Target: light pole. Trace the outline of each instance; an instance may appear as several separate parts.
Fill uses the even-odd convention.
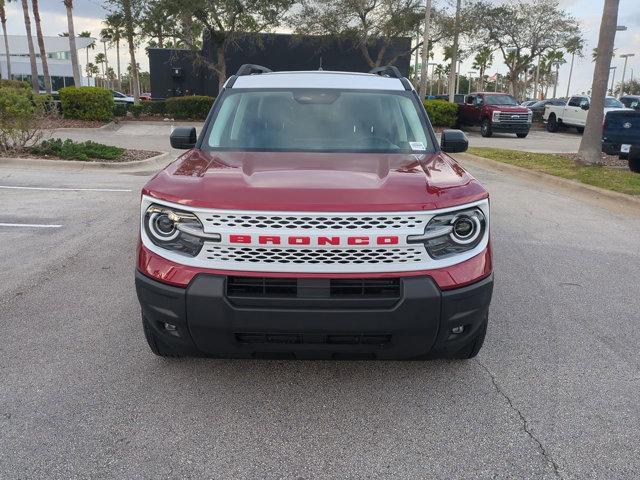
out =
[[[620,57],[625,59],[624,64],[622,78],[619,95],[618,99],[619,98],[623,97],[624,91],[625,85],[624,85],[626,73],[628,58],[636,56],[633,52],[628,54],[620,55]]]
[[[463,64],[462,60],[458,60],[457,63],[457,70],[456,85],[456,89],[455,93],[458,94],[460,89],[460,81],[462,62]]]
[[[430,66],[434,67],[438,65],[438,63],[434,62],[428,62],[426,66],[427,72],[426,70],[427,76],[427,80],[429,84],[429,95],[431,96],[433,93],[433,80],[432,78],[428,76],[428,67]],[[434,68],[432,68],[432,75],[433,77],[433,72]]]
[[[613,90],[614,86],[615,76],[617,68],[615,65],[614,67],[610,67],[610,70],[613,70],[613,74],[611,80],[611,82],[610,91],[612,95],[614,92]]]
[[[478,72],[472,70],[472,71],[467,72],[468,74],[468,96],[471,92],[472,76],[472,75]]]

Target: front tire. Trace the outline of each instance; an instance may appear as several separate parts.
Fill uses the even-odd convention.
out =
[[[583,134],[585,129],[584,127],[576,127],[576,129],[579,134]]]
[[[547,122],[547,131],[551,133],[555,133],[558,132],[559,128],[559,124],[555,115],[556,114],[551,114],[548,119]]]
[[[491,125],[490,121],[486,119],[482,121],[481,128],[481,133],[482,137],[488,138],[492,136],[493,134]]]
[[[523,139],[527,137],[528,136],[528,132],[526,133],[517,133],[517,138],[519,138]]]
[[[636,149],[632,148],[630,153],[629,154],[628,162],[630,170],[635,173],[640,173],[640,149]]]

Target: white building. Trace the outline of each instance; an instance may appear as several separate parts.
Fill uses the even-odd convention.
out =
[[[45,36],[44,40],[48,66],[52,84],[52,89],[56,91],[65,86],[70,86],[74,84],[69,42],[69,37]],[[27,35],[9,35],[8,38],[12,79],[21,80],[31,83],[31,71],[27,38]],[[81,60],[86,59],[84,50],[96,41],[94,38],[76,37],[76,46],[79,50],[78,55],[82,81],[83,85],[93,84],[93,79],[89,79],[84,75],[85,63]],[[0,78],[8,79],[7,70],[7,62],[4,38],[0,35]],[[39,50],[36,37],[32,37],[36,56],[36,60],[41,90],[44,90],[44,80]]]

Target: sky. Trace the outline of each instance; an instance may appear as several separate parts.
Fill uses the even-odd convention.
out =
[[[571,93],[582,93],[590,89],[593,72],[593,64],[591,58],[591,51],[597,44],[600,22],[604,0],[560,0],[561,7],[578,19],[581,25],[583,35],[586,40],[585,58],[576,58],[571,86]],[[640,78],[640,0],[620,0],[620,7],[618,24],[628,26],[627,32],[618,32],[616,38],[617,56],[613,59],[612,66],[616,66],[616,84],[621,79],[624,60],[619,57],[620,54],[635,53],[635,57],[628,59],[627,80],[633,68],[635,78]],[[88,29],[96,38],[103,26],[101,22],[108,13],[108,4],[99,0],[74,0],[74,25],[77,33]],[[44,35],[56,35],[67,30],[66,12],[62,0],[39,0]],[[8,34],[25,35],[25,28],[20,1],[6,4]],[[560,68],[558,96],[565,96],[569,72],[569,57],[567,63]],[[143,70],[148,70],[148,60],[143,47],[135,54]],[[123,71],[129,58],[124,41],[121,47],[121,57]],[[495,73],[496,67],[500,73],[506,73],[506,66],[498,64],[498,54],[496,54],[496,64],[491,70],[491,74]],[[115,65],[115,49],[111,49],[108,53],[109,65]],[[462,65],[462,74],[471,70],[471,59]],[[85,63],[85,52],[80,52],[81,63]],[[90,60],[98,52],[97,49],[90,53]],[[436,0],[436,3],[444,3],[445,0]],[[441,57],[434,61],[442,61]]]

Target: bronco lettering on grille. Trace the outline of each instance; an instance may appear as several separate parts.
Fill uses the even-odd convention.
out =
[[[381,245],[397,245],[399,242],[399,236],[350,236],[346,237],[332,236],[320,236],[318,237],[304,236],[261,235],[257,237],[257,243],[261,245],[280,245],[284,244],[293,245],[313,245],[317,246],[336,245],[370,245],[374,244]],[[235,235],[229,235],[229,243],[236,244],[249,244],[253,243],[255,238],[251,235]]]

